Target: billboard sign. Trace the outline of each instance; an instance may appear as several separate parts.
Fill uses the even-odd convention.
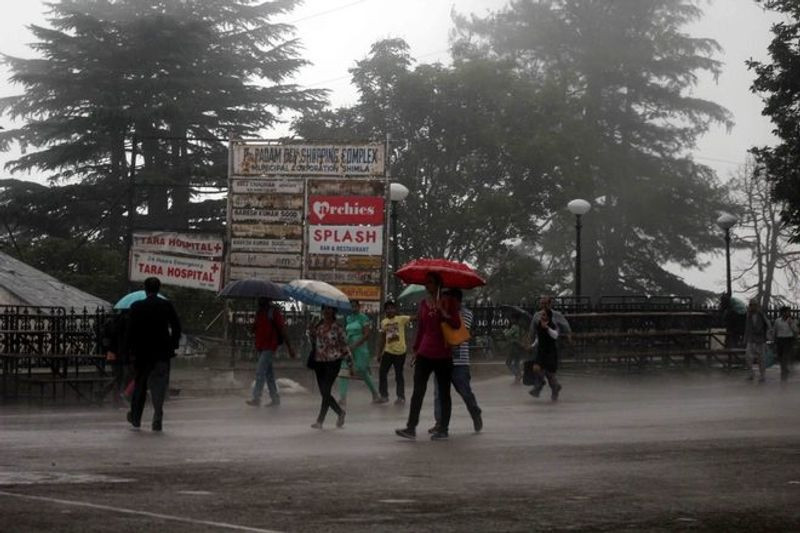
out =
[[[131,251],[129,263],[129,280],[134,281],[142,281],[149,277],[154,276],[159,278],[163,284],[215,291],[220,291],[222,279],[222,262],[198,258],[137,251]]]
[[[233,176],[254,176],[265,175],[288,176],[310,176],[314,175],[331,176],[380,176],[384,174],[384,149],[382,145],[374,144],[290,144],[283,145],[271,143],[233,143]]]
[[[308,251],[312,254],[371,255],[383,255],[383,226],[317,226],[311,225],[309,229]]]
[[[347,225],[382,225],[384,220],[384,198],[371,196],[325,196],[311,195],[309,199],[309,207],[308,216],[310,224]]]
[[[223,257],[223,239],[213,235],[181,233],[162,231],[140,231],[133,233],[132,249],[141,252],[150,252],[213,258]]]

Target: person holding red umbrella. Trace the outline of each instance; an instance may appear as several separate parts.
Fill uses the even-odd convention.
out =
[[[438,272],[430,271],[425,274],[424,284],[428,295],[419,305],[417,323],[417,335],[413,346],[414,382],[410,408],[406,427],[395,430],[398,436],[412,440],[416,438],[416,428],[419,422],[420,413],[430,375],[434,374],[439,388],[441,405],[441,418],[438,430],[431,435],[431,440],[447,440],[451,410],[451,400],[450,389],[453,363],[451,349],[445,340],[442,330],[442,323],[446,322],[451,328],[460,329],[461,320],[454,302],[452,298],[442,298],[441,291],[443,286],[442,277]]]

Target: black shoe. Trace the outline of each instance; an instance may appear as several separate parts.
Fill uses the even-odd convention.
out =
[[[561,391],[562,387],[559,383],[553,389],[551,393],[551,400],[553,401],[557,401],[559,397],[560,389]]]
[[[440,431],[440,428],[438,424],[435,425],[428,429],[428,433],[431,434],[432,434],[436,433]]]
[[[336,423],[336,427],[339,428],[343,427],[345,422],[345,416],[346,414],[343,410],[340,415],[338,415]]]
[[[281,399],[273,399],[270,403],[265,406],[270,407],[279,407],[281,403],[280,400]]]
[[[255,407],[259,407],[260,405],[260,400],[256,399],[250,399],[246,401],[246,403],[247,405]]]
[[[135,430],[140,428],[140,422],[136,421],[133,420],[133,415],[131,411],[128,411],[126,417],[127,420]]]
[[[162,430],[162,422],[160,421],[153,421],[151,426],[151,430],[154,432],[161,432]]]
[[[396,435],[411,440],[416,440],[416,434],[415,429],[405,428],[395,430]]]
[[[535,398],[539,398],[543,385],[541,386],[537,386],[530,390],[529,394]]]
[[[430,438],[434,441],[447,440],[448,440],[448,431],[446,430],[440,429],[440,430],[432,434]]]
[[[477,413],[473,418],[474,429],[476,433],[481,431],[483,427],[483,424],[482,417],[481,413]]]

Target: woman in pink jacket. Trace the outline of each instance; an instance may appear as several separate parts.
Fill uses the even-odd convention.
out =
[[[440,428],[430,436],[432,440],[446,440],[448,436],[449,421],[451,414],[451,403],[450,388],[452,372],[452,354],[450,346],[445,341],[441,328],[444,321],[457,330],[461,324],[456,304],[451,298],[441,297],[442,279],[438,274],[432,272],[427,274],[425,286],[427,291],[427,296],[419,305],[417,321],[417,335],[413,346],[414,382],[407,427],[396,430],[396,434],[406,439],[416,439],[416,431],[429,377],[433,373],[438,384],[442,409]]]

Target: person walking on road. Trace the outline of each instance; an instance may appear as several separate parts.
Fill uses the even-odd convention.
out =
[[[247,404],[256,407],[260,405],[264,387],[266,382],[271,400],[270,407],[276,407],[280,405],[280,398],[274,371],[274,357],[280,344],[285,344],[291,358],[295,358],[295,353],[290,342],[288,332],[284,318],[277,306],[272,305],[271,300],[267,298],[259,298],[258,306],[253,325],[254,341],[258,359],[254,386],[253,386],[251,399],[247,400]]]
[[[483,429],[482,411],[471,388],[470,360],[469,355],[469,343],[468,341],[452,348],[452,356],[453,364],[451,381],[454,389],[462,398],[472,419],[475,432],[479,432]],[[444,295],[455,300],[458,311],[467,329],[471,329],[473,318],[472,311],[462,306],[463,294],[460,289],[449,289]],[[433,427],[429,429],[429,433],[434,434],[442,431],[441,424],[441,401],[438,382],[434,382],[434,412],[436,423]]]
[[[360,302],[352,299],[351,304],[353,312],[347,316],[345,329],[348,341],[353,358],[353,373],[348,376],[339,376],[339,383],[340,405],[346,405],[350,376],[362,379],[372,394],[373,403],[379,403],[378,391],[371,378],[369,366],[371,355],[369,347],[369,340],[371,332],[370,320],[368,316],[361,312]]]
[[[417,321],[417,334],[413,348],[414,360],[414,385],[406,428],[397,429],[395,434],[408,439],[416,439],[416,431],[429,377],[433,373],[439,386],[441,406],[441,414],[439,430],[431,435],[431,440],[447,440],[451,410],[451,401],[450,388],[453,364],[451,350],[444,338],[442,323],[446,323],[455,330],[461,327],[461,320],[457,311],[454,307],[452,298],[441,298],[442,279],[436,272],[428,272],[425,284],[427,295],[425,299],[420,302]]]
[[[776,349],[780,364],[782,381],[787,380],[790,372],[792,354],[795,340],[798,335],[798,326],[796,320],[790,316],[790,308],[787,306],[782,306],[779,311],[779,317],[774,321],[774,326]]]
[[[759,382],[764,382],[766,378],[765,374],[766,370],[766,361],[765,352],[767,339],[772,327],[770,322],[766,315],[761,308],[759,302],[755,299],[751,299],[748,306],[745,329],[744,338],[746,345],[745,357],[748,374],[747,380],[751,381],[755,379],[755,374],[753,368],[754,361],[757,362],[759,370]]]
[[[312,362],[321,396],[321,402],[319,414],[316,421],[311,427],[317,429],[322,429],[329,408],[333,410],[337,416],[336,427],[343,427],[345,419],[345,411],[336,401],[333,396],[331,390],[341,368],[343,359],[352,365],[352,357],[344,328],[336,320],[336,309],[329,306],[322,306],[322,319],[316,324],[312,326],[310,333],[313,348]]]
[[[383,305],[386,316],[381,322],[380,326],[381,336],[381,345],[379,351],[379,390],[381,403],[389,402],[388,385],[388,374],[390,369],[394,368],[396,387],[396,398],[395,405],[401,405],[405,403],[404,367],[407,349],[406,342],[406,328],[413,317],[406,315],[397,315],[396,303],[390,300]]]
[[[557,402],[562,386],[558,381],[556,375],[558,367],[558,337],[563,334],[568,336],[572,331],[565,317],[559,312],[552,309],[553,298],[549,296],[543,296],[540,301],[540,310],[535,313],[531,322],[530,337],[533,341],[532,347],[534,356],[533,360],[528,363],[532,365],[534,377],[534,386],[529,392],[533,397],[538,398],[545,384],[545,378],[551,390],[551,400]]]
[[[509,327],[502,332],[508,345],[508,354],[505,363],[506,367],[510,370],[514,378],[513,384],[517,385],[521,383],[522,375],[521,361],[523,360],[526,351],[529,347],[531,343],[528,332],[528,327],[527,320],[523,327],[522,320],[522,316],[515,317]]]
[[[130,409],[127,415],[128,422],[135,428],[139,429],[149,386],[154,412],[151,426],[153,431],[161,432],[163,421],[163,404],[168,390],[170,367],[170,361],[175,355],[181,336],[181,325],[176,312],[171,302],[158,296],[161,284],[159,278],[151,277],[144,280],[145,299],[133,303],[130,308],[130,317],[128,334],[129,352],[134,357],[135,386]]]

